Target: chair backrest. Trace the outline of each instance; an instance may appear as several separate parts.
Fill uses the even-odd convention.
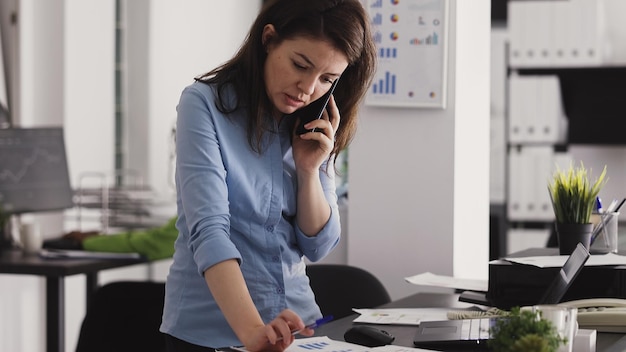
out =
[[[164,335],[158,330],[161,323],[165,293],[165,284],[160,282],[121,281],[107,284],[97,289],[88,308],[80,330],[76,352],[96,352],[105,351],[126,352],[147,351],[156,352],[165,351]]]
[[[372,274],[364,269],[348,265],[332,264],[313,264],[307,266],[307,274],[310,280],[310,284],[323,315],[332,315],[335,320],[353,314],[352,308],[373,308],[391,302],[391,299],[384,285]]]

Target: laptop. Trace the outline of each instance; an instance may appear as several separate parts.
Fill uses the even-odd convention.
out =
[[[474,350],[482,350],[487,349],[487,342],[490,337],[489,332],[499,318],[493,317],[489,318],[431,321],[421,322],[414,338],[415,347],[430,349],[461,350],[467,349]],[[588,260],[590,255],[587,249],[580,242],[567,260],[547,289],[538,304],[556,304],[560,303],[565,294]]]

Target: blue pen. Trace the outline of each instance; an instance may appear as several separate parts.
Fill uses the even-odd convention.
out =
[[[332,315],[328,315],[316,320],[315,322],[310,324],[305,327],[309,329],[314,329],[320,326],[333,320],[333,316]],[[299,330],[297,330],[294,334],[299,332]]]
[[[316,320],[316,321],[312,323],[305,326],[305,328],[312,329],[314,329],[320,326],[333,320],[333,316],[332,315],[328,315]],[[292,331],[292,335],[294,335],[299,334],[302,330],[299,329],[297,330]],[[278,341],[282,340],[282,337],[280,337],[276,340]]]

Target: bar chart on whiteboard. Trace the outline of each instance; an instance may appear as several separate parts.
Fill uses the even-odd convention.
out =
[[[378,60],[377,70],[366,100],[367,105],[382,106],[445,108],[446,97],[445,93],[447,50],[446,46],[447,10],[447,0],[371,0],[366,4],[372,24],[373,38],[376,44]]]

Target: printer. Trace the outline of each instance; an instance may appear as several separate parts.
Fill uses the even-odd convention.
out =
[[[560,267],[543,268],[515,263],[502,259],[489,262],[489,271],[488,290],[486,297],[488,305],[507,310],[515,306],[526,306],[538,304],[544,293],[559,272]],[[626,266],[585,266],[569,288],[562,300],[566,301],[590,298],[626,298]],[[558,255],[558,248],[532,248],[508,255],[508,257],[524,257]]]

